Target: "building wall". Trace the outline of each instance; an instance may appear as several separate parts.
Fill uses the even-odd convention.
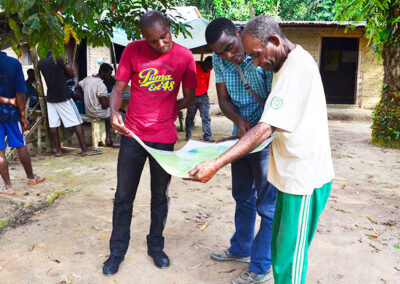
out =
[[[363,36],[363,30],[349,30],[346,34],[344,28],[315,28],[291,28],[283,28],[283,31],[287,38],[293,42],[299,44],[313,56],[318,65],[320,64],[320,56],[322,41],[322,37],[353,37],[360,38],[359,56],[357,77],[356,100],[356,106],[363,108],[370,108],[374,107],[380,98],[383,76],[383,66],[382,61],[379,61],[377,55],[371,53],[371,49],[367,45],[369,40]]]
[[[359,61],[357,76],[356,101],[356,106],[363,108],[373,108],[379,100],[381,91],[383,76],[383,65],[381,60],[378,60],[377,55],[372,54],[370,47],[367,47],[368,39],[363,36],[363,29],[351,30],[345,33],[344,28],[333,28],[328,27],[320,28],[315,27],[309,28],[289,27],[284,27],[283,30],[285,34],[290,40],[303,46],[314,58],[318,65],[320,60],[320,53],[322,41],[322,37],[355,37],[360,38]],[[101,62],[112,63],[109,47],[95,47],[87,46],[87,72],[88,76],[97,73],[99,67]],[[209,92],[210,99],[212,104],[217,104],[217,99],[214,80],[214,75],[212,75]],[[17,57],[10,47],[4,51],[11,56],[17,58]],[[30,65],[23,65],[24,74],[26,77],[26,70],[33,67]],[[67,48],[69,52],[73,50],[72,48]],[[194,56],[198,60],[199,56]],[[68,51],[66,56],[70,55]],[[22,59],[20,63],[24,63]]]
[[[380,98],[383,76],[383,66],[382,61],[379,61],[377,55],[372,53],[370,47],[367,47],[368,39],[363,36],[364,29],[349,30],[346,34],[344,28],[328,27],[297,28],[289,27],[284,27],[283,31],[288,38],[293,42],[299,44],[313,56],[318,65],[320,64],[320,56],[322,41],[322,37],[355,37],[360,39],[359,55],[357,77],[356,100],[355,107],[366,108],[370,108],[374,107]],[[104,62],[111,63],[110,51],[108,47],[95,47],[97,48],[88,47],[88,75],[96,73],[99,66],[97,62],[103,60]],[[209,91],[211,104],[218,104],[215,86],[215,79],[212,73]],[[195,59],[199,60],[200,55],[194,55]]]
[[[96,47],[88,46],[87,49],[87,75],[90,76],[97,73],[101,63],[107,63],[112,64],[112,61],[109,47],[104,46],[102,47]]]
[[[8,56],[18,59],[21,62],[24,75],[27,80],[27,75],[26,71],[31,68],[33,68],[33,65],[31,64],[26,64],[30,62],[23,62],[25,61],[21,59],[23,58],[18,58],[18,57],[15,53],[11,47],[1,51],[5,52]]]

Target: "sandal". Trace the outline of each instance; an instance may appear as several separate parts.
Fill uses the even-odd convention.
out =
[[[27,179],[27,184],[30,185],[35,185],[39,183],[44,181],[45,179],[45,177],[41,177],[37,175],[36,176],[35,174],[33,179]]]
[[[55,157],[60,157],[68,154],[72,151],[66,150],[62,150],[61,153],[59,152],[55,154]]]
[[[2,194],[10,196],[15,195],[15,192],[12,187],[8,188],[5,187],[7,186],[3,186],[0,190],[0,194]]]
[[[85,153],[81,153],[81,156],[89,156],[103,154],[103,151],[102,151],[98,149],[96,150],[89,150]]]

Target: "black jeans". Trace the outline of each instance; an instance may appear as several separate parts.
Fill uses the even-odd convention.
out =
[[[151,181],[151,219],[150,232],[147,236],[148,251],[161,251],[164,247],[164,239],[162,235],[165,226],[168,210],[169,201],[168,192],[168,188],[171,177],[143,147],[135,140],[126,136],[122,136],[117,168],[117,189],[114,200],[113,219],[113,229],[110,241],[110,248],[111,254],[119,256],[124,256],[128,248],[130,237],[130,228],[132,216],[133,201],[134,201],[141,175],[147,157],[149,158]],[[153,148],[169,151],[173,151],[174,143],[170,144],[145,142],[145,144]]]

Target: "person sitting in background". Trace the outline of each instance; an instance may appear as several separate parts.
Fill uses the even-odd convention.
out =
[[[112,90],[114,85],[115,85],[116,81],[114,77],[112,76],[110,76],[108,77],[104,79],[103,78],[103,83],[104,83],[107,89],[107,92],[110,93],[111,93]]]
[[[209,112],[210,108],[210,104],[208,94],[207,94],[209,86],[210,78],[210,74],[213,67],[212,60],[212,56],[207,56],[204,61],[196,61],[196,68],[198,84],[198,88],[196,90],[196,95],[195,104],[187,109],[187,113],[185,121],[186,135],[186,142],[191,138],[193,125],[194,125],[194,118],[198,108],[202,119],[203,137],[204,141],[214,142],[211,138],[211,127],[210,123],[211,121]]]
[[[105,119],[106,123],[106,145],[109,146],[113,145],[111,138],[110,117],[110,113],[109,102],[107,98],[107,88],[103,81],[111,78],[111,74],[113,70],[113,68],[110,64],[104,63],[100,65],[99,72],[95,75],[90,76],[80,81],[78,85],[75,87],[78,97],[81,97],[84,102],[85,110],[87,116],[95,118]]]
[[[26,95],[26,99],[30,99],[29,104],[29,108],[32,108],[36,106],[36,105],[39,101],[36,81],[34,69],[28,69],[27,72],[28,79],[25,82],[26,87],[27,91]],[[38,109],[40,109],[40,105],[39,104]]]

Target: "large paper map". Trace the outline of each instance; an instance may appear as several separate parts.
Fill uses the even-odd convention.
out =
[[[131,136],[154,157],[161,166],[171,175],[178,177],[188,177],[188,172],[201,162],[214,159],[222,154],[235,144],[238,140],[231,140],[219,143],[213,143],[190,140],[186,143],[184,147],[177,151],[165,151],[152,148],[148,146],[138,137],[134,133],[130,131]],[[272,141],[273,137],[270,137],[255,149],[251,152],[257,152],[263,149]]]

